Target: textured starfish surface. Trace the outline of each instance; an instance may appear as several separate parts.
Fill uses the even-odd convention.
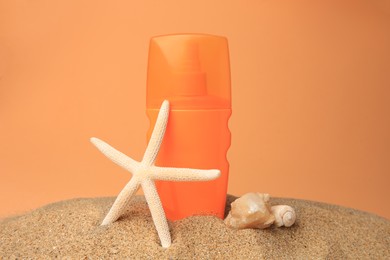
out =
[[[216,179],[220,176],[220,170],[207,170],[184,168],[160,167],[154,165],[156,159],[165,133],[169,115],[169,103],[166,99],[161,106],[153,132],[141,162],[136,161],[112,147],[98,138],[91,138],[91,142],[106,156],[115,163],[134,174],[131,179],[118,195],[113,205],[103,220],[102,225],[106,225],[115,222],[126,210],[132,197],[141,186],[148,204],[162,247],[166,248],[171,245],[171,238],[167,221],[160,199],[155,186],[154,180],[175,181],[204,181]]]

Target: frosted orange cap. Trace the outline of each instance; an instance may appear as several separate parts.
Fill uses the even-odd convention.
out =
[[[161,105],[164,99],[169,99],[172,109],[231,109],[231,103],[230,70],[228,44],[225,37],[201,34],[178,34],[153,37],[150,42],[147,76],[147,108],[152,109],[158,109]]]

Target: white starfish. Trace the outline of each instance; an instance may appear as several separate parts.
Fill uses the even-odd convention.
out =
[[[166,99],[161,106],[153,132],[141,162],[138,162],[129,157],[97,138],[91,138],[91,142],[106,156],[115,163],[132,173],[133,177],[131,179],[119,194],[110,210],[104,219],[101,225],[106,225],[114,222],[123,214],[131,199],[141,185],[142,186],[146,200],[148,204],[162,247],[166,248],[171,245],[171,238],[165,214],[153,180],[176,181],[204,181],[216,179],[220,176],[220,170],[205,170],[185,168],[180,168],[162,167],[154,166],[155,161],[161,145],[166,129],[169,113],[169,103]]]

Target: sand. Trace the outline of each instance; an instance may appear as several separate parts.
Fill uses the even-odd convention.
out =
[[[0,222],[0,256],[11,259],[68,257],[74,259],[86,258],[173,259],[390,259],[390,221],[375,215],[351,209],[303,200],[272,198],[271,204],[287,204],[293,206],[296,210],[298,218],[294,226],[289,228],[279,228],[273,227],[263,230],[233,230],[226,227],[222,220],[211,216],[196,216],[170,223],[173,245],[167,249],[161,248],[146,202],[142,196],[137,196],[133,201],[127,214],[118,221],[106,227],[98,226],[115,198],[75,199],[51,204],[20,216],[5,219]],[[227,209],[235,197],[229,195]]]

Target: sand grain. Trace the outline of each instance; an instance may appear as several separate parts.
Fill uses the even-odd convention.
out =
[[[21,216],[5,219],[0,222],[0,256],[8,258],[41,258],[45,257],[98,258],[167,259],[293,259],[390,259],[390,221],[368,213],[326,204],[300,200],[271,198],[271,204],[287,204],[295,207],[298,217],[296,224],[290,228],[271,228],[264,230],[232,230],[226,227],[222,220],[208,216],[194,216],[173,223],[169,223],[173,241],[172,246],[168,249],[161,248],[146,202],[142,196],[137,196],[133,201],[126,215],[116,222],[106,227],[99,226],[105,214],[113,202],[114,198],[77,199],[50,204]],[[229,195],[227,210],[230,204],[235,198]]]

